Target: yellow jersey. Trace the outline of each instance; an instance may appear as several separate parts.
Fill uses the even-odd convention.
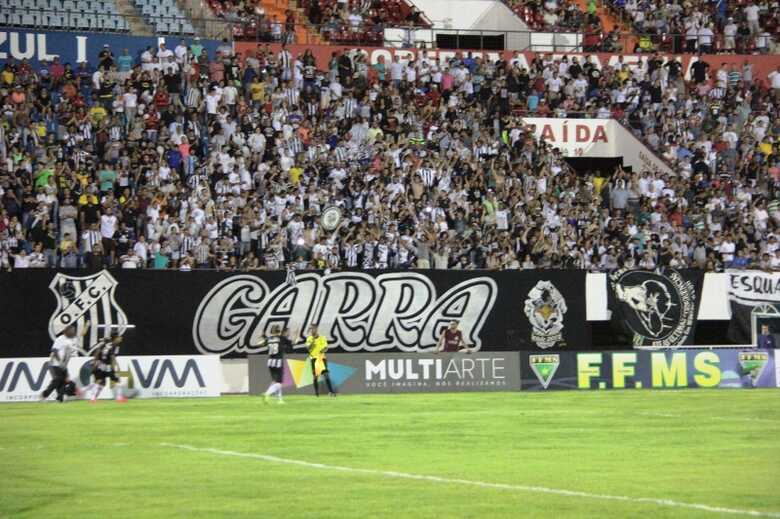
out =
[[[306,344],[308,348],[309,357],[311,358],[324,357],[326,351],[328,347],[327,339],[322,335],[316,337],[308,336],[306,340]]]

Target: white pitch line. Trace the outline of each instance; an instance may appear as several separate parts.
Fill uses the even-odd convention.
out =
[[[338,472],[367,474],[377,476],[393,478],[429,481],[439,483],[464,485],[477,487],[573,497],[634,503],[644,503],[667,507],[688,509],[692,509],[705,512],[759,517],[780,518],[780,512],[766,512],[751,510],[727,508],[703,504],[682,502],[667,499],[600,494],[530,485],[518,485],[487,482],[400,472],[332,465],[278,457],[271,455],[238,452],[211,448],[202,448],[182,444],[160,443],[160,446],[196,452],[200,452],[226,456],[253,459],[276,463],[300,466]]]
[[[732,417],[710,416],[705,416],[707,417],[696,418],[696,420],[709,420],[733,422],[754,421],[759,422],[780,423],[780,420],[776,420],[756,417]],[[671,418],[692,418],[689,416],[685,416],[678,414],[665,413],[647,412],[641,412],[638,414],[645,416]]]

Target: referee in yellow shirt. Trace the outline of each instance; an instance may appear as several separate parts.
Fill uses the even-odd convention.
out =
[[[336,395],[331,382],[327,365],[326,353],[328,346],[327,340],[324,336],[320,336],[316,325],[310,326],[310,335],[307,337],[306,342],[313,376],[315,395],[319,398],[319,375],[324,376],[329,391],[329,395],[335,397]]]

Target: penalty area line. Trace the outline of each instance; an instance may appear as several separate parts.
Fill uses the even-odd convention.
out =
[[[635,503],[652,504],[657,506],[695,510],[713,513],[760,517],[780,518],[780,512],[767,512],[752,510],[728,508],[696,503],[681,502],[670,499],[625,496],[593,493],[531,485],[506,484],[435,476],[383,470],[340,466],[279,457],[271,455],[241,452],[210,448],[203,448],[182,444],[160,443],[158,446],[194,452],[207,453],[221,456],[260,460],[273,463],[292,465],[318,469],[326,471],[369,475],[390,478],[414,480],[504,490],[579,498]]]

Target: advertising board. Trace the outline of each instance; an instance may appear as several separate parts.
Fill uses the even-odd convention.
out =
[[[712,350],[700,349],[674,351],[570,352],[553,353],[523,352],[521,356],[522,390],[570,389],[587,389],[742,388],[773,387],[777,385],[775,359],[775,352],[771,350],[751,349]]]
[[[516,391],[520,385],[519,356],[518,352],[494,353],[477,353],[403,354],[394,353],[380,354],[336,354],[328,355],[329,376],[337,391],[349,394],[382,393],[451,392],[484,391]],[[314,378],[310,361],[304,356],[293,355],[285,357],[284,364],[283,392],[288,393],[314,394]],[[249,355],[249,394],[262,394],[271,382],[265,355]]]
[[[222,372],[218,355],[198,355],[196,356],[118,356],[120,382],[137,398],[186,397],[219,397],[222,384]],[[0,358],[0,402],[27,401],[35,401],[51,381],[47,358]],[[76,382],[78,387],[86,387],[91,381],[91,359],[87,357],[71,358],[68,368],[70,378]],[[101,393],[100,399],[112,398],[111,392],[106,390]]]

